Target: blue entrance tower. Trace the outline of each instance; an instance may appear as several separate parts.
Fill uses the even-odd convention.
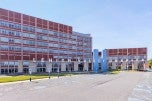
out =
[[[106,49],[102,51],[102,72],[106,72],[107,70],[107,50]]]
[[[99,53],[98,49],[94,49],[93,52],[93,70],[94,72],[98,72],[99,67],[98,62],[98,57],[99,59],[98,53]]]

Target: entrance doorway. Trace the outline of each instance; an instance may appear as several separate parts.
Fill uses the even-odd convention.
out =
[[[39,73],[43,73],[46,72],[46,68],[37,68],[37,72]]]
[[[78,65],[78,71],[83,71],[84,69],[84,65],[85,64],[81,63],[79,64]]]
[[[29,73],[29,68],[23,68],[23,73]]]

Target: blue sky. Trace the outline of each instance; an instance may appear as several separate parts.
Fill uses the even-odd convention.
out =
[[[106,48],[118,48],[141,47],[148,47],[148,58],[152,58],[152,4],[152,0],[0,0],[0,7],[3,8],[23,13],[42,18],[61,23],[67,24],[73,26],[74,31],[76,31],[84,33],[89,33],[92,35],[93,39],[93,48],[96,48],[102,50]]]

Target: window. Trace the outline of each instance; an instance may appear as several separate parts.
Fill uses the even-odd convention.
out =
[[[21,40],[19,39],[14,39],[14,42],[17,43],[21,43]]]
[[[4,37],[1,37],[0,40],[3,42],[8,42],[8,38]]]
[[[1,50],[8,51],[9,47],[6,45],[1,45],[0,48]]]
[[[23,62],[23,67],[29,67],[29,62]]]
[[[13,38],[9,38],[9,42],[12,43],[14,43],[14,39]]]

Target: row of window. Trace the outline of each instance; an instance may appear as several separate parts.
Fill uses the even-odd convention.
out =
[[[0,41],[5,42],[17,43],[21,43],[21,40],[20,39],[8,38],[4,37],[0,37]]]
[[[19,37],[22,35],[23,37],[32,38],[36,38],[40,40],[48,40],[48,37],[47,36],[37,35],[37,36],[33,34],[27,33],[23,33],[15,31],[8,30],[2,29],[0,29],[0,33],[4,34],[11,35]],[[77,44],[77,42],[75,41],[65,39],[57,38],[50,37],[49,39],[50,41],[54,41],[64,43],[68,43],[71,44],[69,43],[73,44]]]
[[[19,39],[12,38],[0,37],[0,41],[4,42],[17,43],[22,43],[22,41]],[[24,44],[35,45],[35,41],[29,40],[23,40],[23,45]],[[42,42],[36,42],[38,46],[48,46],[48,43]]]
[[[78,55],[76,54],[80,55],[83,55],[83,52],[75,52],[64,50],[49,50],[48,52],[48,49],[37,48],[27,47],[23,47],[23,51],[27,51],[36,52],[45,52],[56,53],[65,54],[69,54]],[[0,50],[6,51],[11,50],[17,51],[21,51],[21,47],[17,46],[11,46],[5,45],[1,45],[0,48]],[[86,54],[87,54],[87,53],[86,52]]]
[[[1,37],[0,40],[0,41],[5,42],[18,43],[22,43],[22,41],[20,39],[10,38],[5,37]],[[65,45],[53,44],[50,43],[49,46],[51,47],[55,47],[66,48],[73,49],[77,49],[77,47],[75,46],[69,46]],[[23,40],[23,45],[24,44],[35,45],[35,41],[29,40]],[[36,42],[38,46],[46,46],[47,48],[48,44],[49,43],[42,42]]]
[[[18,64],[20,63],[16,62],[0,62],[0,66],[3,67],[18,67]]]
[[[76,41],[77,37],[76,35],[72,35],[61,33],[54,32],[49,30],[39,29],[41,28],[36,28],[31,26],[27,26],[19,24],[12,23],[4,21],[1,21],[0,19],[0,26],[9,27],[10,28],[21,29],[25,31],[36,32],[40,33],[53,35],[61,37],[70,38],[75,39]]]
[[[11,51],[12,50],[17,51],[21,51],[21,47],[16,46],[12,46],[2,45],[0,46],[0,50],[6,51],[10,50]]]
[[[49,39],[50,41],[54,41],[64,43],[66,43],[71,44],[69,43],[73,44],[77,44],[77,41],[68,40],[66,39],[56,38],[50,37]]]
[[[138,60],[146,59],[146,57],[147,56],[143,55],[138,56],[135,55],[131,56],[118,56],[112,57],[108,57],[109,60],[120,60],[129,59],[127,60],[136,59],[140,59]]]

